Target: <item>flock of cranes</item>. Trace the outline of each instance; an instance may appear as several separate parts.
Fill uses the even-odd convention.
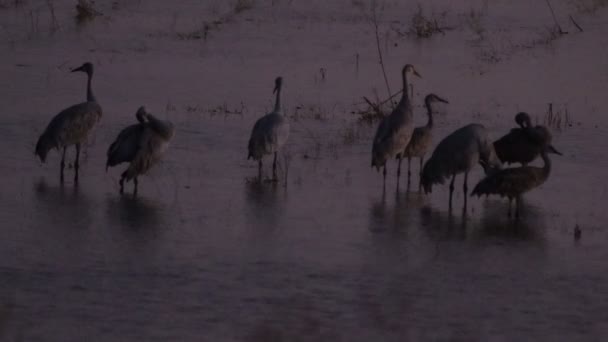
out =
[[[402,159],[408,158],[408,186],[411,178],[411,158],[419,158],[420,170],[419,188],[429,193],[434,185],[443,183],[451,178],[449,189],[449,205],[451,209],[456,174],[464,173],[463,191],[466,209],[469,173],[478,163],[484,168],[486,176],[472,190],[471,195],[497,195],[508,198],[510,217],[513,198],[516,202],[515,216],[519,217],[521,198],[524,193],[533,189],[546,181],[551,171],[550,153],[561,154],[551,144],[551,134],[545,126],[532,126],[530,116],[524,112],[516,114],[515,121],[519,126],[501,138],[493,142],[484,126],[475,122],[458,129],[441,140],[425,164],[423,159],[430,152],[433,142],[433,104],[439,102],[448,103],[448,101],[434,94],[427,95],[424,100],[428,118],[426,126],[413,128],[413,105],[407,90],[409,75],[421,77],[412,64],[406,64],[402,70],[403,89],[401,99],[391,114],[383,118],[378,127],[373,141],[371,167],[382,171],[384,184],[386,183],[387,161],[397,159],[397,187],[400,179]],[[124,182],[133,180],[134,186],[133,192],[137,194],[138,176],[143,175],[160,160],[174,134],[174,128],[171,122],[156,118],[142,106],[136,113],[137,122],[124,128],[107,150],[106,170],[121,163],[130,163],[119,180],[120,192],[124,193]],[[53,117],[36,144],[35,154],[45,163],[49,150],[54,149],[61,151],[60,180],[64,182],[65,155],[68,147],[74,145],[76,150],[74,165],[74,181],[78,182],[79,160],[81,146],[102,115],[102,109],[92,92],[93,65],[88,62],[71,71],[87,73],[87,92],[86,101],[69,107]],[[257,161],[259,177],[262,173],[262,160],[265,155],[273,155],[273,176],[276,180],[277,154],[288,139],[290,127],[287,119],[281,113],[281,94],[283,79],[277,76],[274,89],[275,97],[274,109],[256,121],[248,143],[248,158]],[[544,167],[534,167],[526,165],[540,155],[544,163]],[[520,163],[522,167],[502,168],[502,163]]]
[[[406,64],[402,71],[403,88],[400,102],[390,115],[383,118],[377,129],[372,148],[372,167],[383,168],[383,180],[386,181],[386,164],[389,159],[397,159],[397,186],[399,182],[402,158],[408,157],[408,186],[410,182],[410,162],[412,157],[420,157],[420,186],[424,188],[425,193],[431,192],[434,184],[442,184],[451,177],[449,188],[449,206],[451,210],[456,174],[464,173],[463,191],[465,209],[467,204],[469,173],[478,163],[484,168],[486,175],[474,188],[470,195],[497,195],[509,198],[509,208],[508,215],[511,216],[512,200],[516,200],[515,218],[519,217],[521,198],[523,194],[544,183],[550,174],[551,164],[548,154],[553,153],[561,155],[551,144],[552,137],[548,129],[541,125],[532,126],[530,116],[523,112],[516,114],[515,121],[521,127],[512,129],[508,134],[492,143],[485,127],[481,124],[473,123],[460,128],[441,140],[434,150],[429,160],[423,165],[424,156],[431,150],[433,125],[432,102],[449,102],[434,94],[429,94],[425,98],[428,120],[427,125],[413,129],[413,113],[411,101],[408,94],[408,73],[421,77],[412,65]],[[545,163],[542,168],[528,166],[526,165],[540,155]],[[521,167],[501,169],[503,163],[522,163]]]

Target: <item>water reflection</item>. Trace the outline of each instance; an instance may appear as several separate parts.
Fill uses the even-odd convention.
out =
[[[444,239],[456,239],[461,240],[467,238],[467,231],[469,224],[465,207],[459,214],[455,214],[453,210],[444,211],[444,210],[434,208],[431,206],[424,206],[420,208],[420,213],[422,225],[425,227],[425,231],[435,240]]]
[[[248,222],[256,226],[264,227],[266,229],[275,230],[278,226],[279,219],[283,216],[284,212],[283,204],[287,197],[287,189],[276,182],[267,182],[257,179],[247,180],[244,188],[245,192],[245,214]]]
[[[371,232],[378,232],[389,231],[394,232],[403,231],[406,227],[418,224],[418,213],[416,209],[425,203],[426,199],[421,193],[415,193],[407,191],[401,191],[397,189],[392,196],[394,200],[392,208],[388,206],[387,192],[383,191],[380,199],[372,200],[369,212],[369,217],[368,230]]]
[[[58,185],[49,185],[43,177],[34,183],[34,194],[36,201],[35,205],[36,213],[45,216],[39,219],[49,225],[65,228],[72,227],[84,228],[93,224],[92,216],[92,202],[90,198],[82,192],[79,186],[67,187],[62,184]]]
[[[108,196],[106,201],[107,205],[106,214],[108,220],[111,224],[127,228],[131,231],[154,231],[164,225],[164,218],[161,205],[153,200],[141,197],[136,197],[127,195],[119,196],[113,194]]]
[[[507,216],[508,201],[487,199],[482,201],[482,212],[477,237],[500,237],[513,238],[519,240],[543,240],[544,232],[546,228],[545,218],[545,214],[536,207],[529,205],[522,201],[522,216],[517,220],[512,217]]]

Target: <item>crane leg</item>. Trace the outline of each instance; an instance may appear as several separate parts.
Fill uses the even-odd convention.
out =
[[[399,180],[401,172],[401,168],[402,158],[400,154],[398,157],[398,165],[397,176],[398,180]]]
[[[454,188],[455,176],[457,175],[454,173],[452,177],[452,179],[450,183],[449,190],[449,207],[451,210],[452,206],[452,200]]]
[[[466,209],[467,205],[467,202],[468,198],[467,193],[468,195],[468,171],[465,171],[464,178],[463,190],[464,194],[464,206]]]
[[[513,201],[512,197],[509,197],[508,200],[509,200],[508,213],[508,217],[511,217],[512,207],[512,201]]]
[[[134,188],[133,193],[134,196],[137,195],[138,189],[138,181],[137,177],[134,177],[133,180],[134,184]]]
[[[74,165],[75,173],[75,177],[74,179],[76,183],[78,181],[79,165],[79,158],[80,154],[81,146],[80,144],[76,144],[76,155]]]
[[[519,196],[514,200],[516,201],[515,206],[515,216],[516,220],[519,219],[520,211],[521,202],[521,198]]]
[[[419,174],[419,191],[421,191],[422,187],[422,183],[421,183],[423,167],[424,156],[422,156],[420,157]]]
[[[122,194],[124,193],[124,176],[121,176],[121,178],[119,182],[120,188],[120,189],[119,193]]]
[[[277,179],[276,171],[277,159],[277,152],[274,153],[273,166],[273,179]]]
[[[408,183],[407,181],[408,188],[411,182],[411,157],[408,156]]]
[[[262,159],[260,158],[258,162],[258,176],[261,181],[262,173]]]
[[[64,147],[63,149],[62,156],[60,164],[60,180],[62,184],[64,180],[65,156],[67,147]]]
[[[387,172],[386,168],[386,165],[384,165],[383,168],[383,182],[385,185]]]

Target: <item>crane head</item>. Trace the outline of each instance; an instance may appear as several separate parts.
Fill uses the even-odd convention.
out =
[[[422,77],[416,70],[413,65],[409,64],[406,64],[404,67],[402,73],[403,71],[404,77],[406,73],[411,73],[415,76],[422,78]]]
[[[519,112],[521,113],[516,114],[515,119],[516,123],[522,128],[531,127],[531,119],[528,113],[524,112]]]
[[[440,102],[448,104],[450,103],[445,99],[442,98],[435,94],[431,93],[425,97],[425,103]]]
[[[88,75],[92,75],[93,73],[93,64],[89,62],[84,63],[84,64],[77,68],[72,69],[71,72],[78,72],[78,71],[87,73]]]
[[[557,150],[553,145],[548,145],[546,148],[547,152],[550,153],[556,154],[561,156],[563,154]]]
[[[144,124],[148,114],[145,107],[144,106],[140,106],[136,113],[136,117],[138,121],[139,122],[143,124],[143,122]]]
[[[281,78],[280,76],[275,79],[275,86],[273,92],[274,93],[275,93],[281,89],[282,85],[282,76]]]

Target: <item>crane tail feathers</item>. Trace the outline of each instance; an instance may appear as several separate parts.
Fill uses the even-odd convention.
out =
[[[432,192],[432,186],[435,184],[443,184],[448,175],[442,168],[440,164],[436,160],[431,158],[424,166],[422,171],[421,182],[425,193],[429,193]]]

